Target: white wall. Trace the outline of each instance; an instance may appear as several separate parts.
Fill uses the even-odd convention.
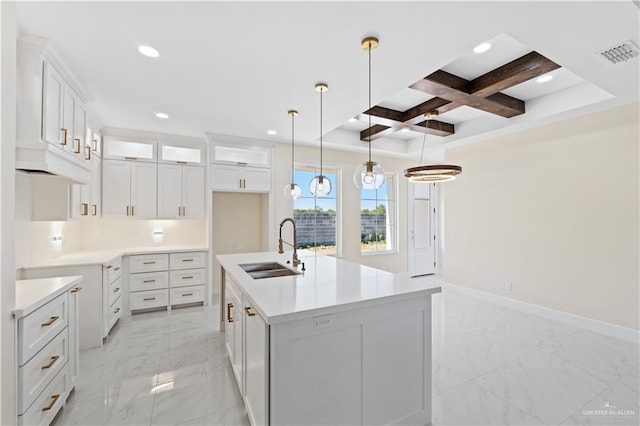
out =
[[[362,255],[360,251],[360,191],[353,182],[353,172],[358,166],[367,160],[367,154],[324,149],[324,165],[341,169],[341,178],[339,186],[339,193],[342,224],[342,258],[351,261],[393,272],[407,271],[407,217],[406,213],[407,199],[407,182],[403,175],[404,168],[417,165],[419,158],[412,160],[384,157],[374,154],[371,159],[380,163],[386,172],[395,172],[398,183],[398,209],[399,239],[398,252],[389,254]],[[291,181],[291,146],[286,144],[276,145],[275,154],[276,164],[274,168],[275,190],[275,228],[283,218],[292,216],[293,202],[283,198],[282,188]],[[296,146],[295,153],[295,162],[301,164],[319,165],[319,145],[315,147],[303,146]]]
[[[447,152],[447,160],[463,166],[463,173],[456,181],[443,185],[446,245],[444,255],[445,279],[449,282],[582,316],[637,329],[639,320],[638,234],[639,230],[639,151],[638,104],[624,107],[498,138],[475,145],[453,149]],[[506,281],[514,283],[512,292],[505,289]]]

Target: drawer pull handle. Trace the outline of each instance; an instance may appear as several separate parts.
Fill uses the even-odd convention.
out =
[[[152,283],[157,281],[154,279],[150,280],[144,280],[143,283]]]
[[[116,267],[115,269],[114,267],[114,272],[121,270],[120,269],[120,267]]]
[[[120,308],[116,308],[115,310],[114,308],[114,314],[118,313],[120,310]]]
[[[146,261],[148,262],[143,262],[144,266],[145,265],[155,264],[157,262],[155,261]]]
[[[93,216],[97,216],[97,206],[96,204],[92,204],[92,208],[93,210],[92,214]]]
[[[142,300],[146,301],[149,301],[156,300],[156,297],[150,297],[149,298],[145,298]]]
[[[57,356],[53,356],[49,359],[51,359],[50,363],[41,367],[42,370],[45,370],[51,368],[56,362],[59,358],[59,356],[55,355]]]
[[[228,303],[227,306],[227,320],[229,323],[234,322],[234,320],[231,316],[231,309],[234,307],[233,303]]]
[[[68,129],[64,128],[59,129],[62,131],[64,136],[62,142],[59,143],[62,145],[67,145],[68,131]]]
[[[82,290],[82,287],[76,287],[70,291],[72,292],[70,293],[76,293]]]
[[[114,288],[113,292],[116,293],[121,290],[119,289],[121,288],[117,287],[115,288]]]
[[[133,160],[133,161],[137,160],[137,157],[133,157],[125,156],[124,159],[127,160]]]
[[[56,403],[60,397],[60,394],[56,394],[52,396],[51,397],[52,401],[51,402],[49,405],[49,406],[43,408],[42,410],[43,412],[51,410]]]
[[[190,262],[194,261],[194,259],[182,259],[182,262]]]
[[[185,297],[189,296],[193,296],[193,293],[183,293],[182,296]]]
[[[192,279],[195,277],[191,276],[183,276],[182,278],[183,280]]]
[[[249,317],[255,316],[256,315],[254,311],[253,313],[251,310],[253,308],[249,307],[244,307],[245,311]]]
[[[104,268],[107,269],[111,269],[112,267],[112,265],[108,265]]]
[[[59,316],[52,316],[49,321],[41,324],[42,327],[46,327],[50,326],[56,321],[59,319]]]
[[[88,203],[81,203],[81,215],[83,216],[87,216],[88,214],[88,207],[89,207]]]

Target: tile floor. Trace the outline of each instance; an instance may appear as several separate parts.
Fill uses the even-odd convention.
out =
[[[534,425],[538,424],[569,425],[638,425],[640,420],[639,361],[638,345],[549,321],[445,289],[442,294],[434,296],[433,323],[433,424],[438,425]],[[247,425],[248,421],[224,349],[224,335],[218,331],[218,308],[214,306],[181,309],[136,315],[116,326],[103,348],[80,352],[81,370],[76,390],[54,423],[58,425],[157,425]]]

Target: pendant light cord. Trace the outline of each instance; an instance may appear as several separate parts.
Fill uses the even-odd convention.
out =
[[[322,88],[320,91],[320,146],[321,150],[320,155],[320,176],[323,176],[323,121],[323,94],[324,90]]]
[[[371,162],[371,104],[371,42],[369,42],[368,49],[368,95],[369,95],[368,100],[369,109],[368,114],[368,144],[369,162]]]
[[[292,128],[292,134],[291,163],[291,183],[293,186],[294,182],[294,118],[295,114],[291,114],[292,122],[291,124]]]

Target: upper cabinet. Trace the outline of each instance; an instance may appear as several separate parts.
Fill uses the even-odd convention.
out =
[[[103,207],[102,214],[106,217],[130,217],[140,219],[150,219],[156,217],[157,164],[141,162],[104,159],[103,164]]]
[[[163,219],[174,218],[196,218],[205,216],[205,171],[204,167],[197,167],[185,165],[158,164],[158,217]]]
[[[102,157],[106,159],[131,160],[145,162],[157,162],[157,140],[152,140],[127,138],[123,138],[110,136],[105,136]]]
[[[52,51],[45,39],[24,36],[19,38],[17,54],[17,71],[18,75],[17,94],[16,165],[16,169],[43,172],[63,177],[79,183],[89,183],[91,179],[91,164],[84,152],[87,134],[87,114],[86,101],[89,97],[66,66]]]
[[[217,191],[240,192],[271,192],[271,169],[272,147],[264,145],[254,145],[246,143],[226,143],[212,142],[211,147],[211,160],[210,189]]]

